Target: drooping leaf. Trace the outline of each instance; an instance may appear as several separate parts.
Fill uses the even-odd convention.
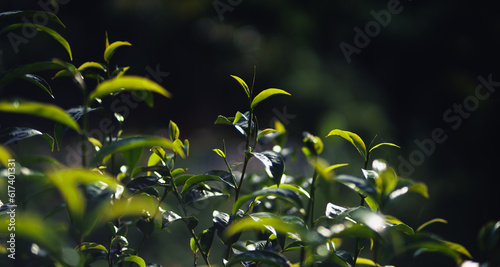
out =
[[[233,213],[235,213],[241,205],[250,200],[256,198],[260,198],[272,195],[276,197],[291,203],[298,208],[302,208],[302,202],[295,191],[289,189],[283,188],[265,188],[267,189],[262,189],[254,192],[248,195],[242,196],[238,200],[235,204],[233,209]]]
[[[306,197],[306,198],[310,198],[310,195],[307,191],[301,187],[297,185],[287,184],[280,184],[279,187],[280,188],[288,189],[293,191]],[[278,185],[271,185],[273,186],[269,186],[268,188],[278,188]]]
[[[330,219],[334,219],[336,215],[337,216],[341,214],[347,210],[347,208],[336,205],[332,203],[327,203],[326,211],[325,212],[325,216]]]
[[[258,142],[260,138],[266,135],[273,133],[278,132],[277,130],[270,128],[266,128],[268,129],[265,129],[259,132],[259,134],[257,136],[256,141]]]
[[[218,197],[228,197],[228,195],[223,193],[222,191],[216,188],[211,188],[206,185],[202,186],[197,186],[193,187],[189,190],[184,193],[184,199],[186,204],[189,204],[195,202],[203,201],[211,198]]]
[[[166,227],[177,221],[182,220],[182,217],[174,212],[172,211],[164,211],[166,212],[162,212],[162,229]]]
[[[376,199],[377,193],[377,192],[374,186],[365,179],[349,175],[342,174],[335,177],[334,180],[339,182],[345,185],[364,196],[365,197],[372,197]]]
[[[378,144],[372,147],[369,151],[370,153],[375,149],[382,146],[390,146],[400,148],[398,145],[391,143],[381,143],[379,144]]]
[[[123,76],[114,78],[103,82],[99,84],[95,90],[90,94],[89,99],[91,101],[97,98],[100,98],[110,94],[124,90],[144,90],[158,93],[168,98],[172,97],[170,93],[160,85],[153,81],[146,78],[141,77],[137,76],[129,76],[125,75]]]
[[[274,88],[268,88],[270,89],[266,89],[261,92],[253,99],[251,104],[251,108],[254,108],[257,104],[271,96],[274,95],[278,94],[291,95],[291,94],[283,90]]]
[[[13,30],[16,29],[29,27],[34,28],[39,31],[45,32],[51,36],[63,46],[66,50],[69,56],[71,61],[73,60],[72,55],[71,49],[69,44],[60,34],[53,30],[47,27],[38,24],[26,23],[15,23],[17,24],[12,24],[4,28],[0,31],[0,35]]]
[[[66,110],[66,113],[70,115],[71,117],[75,122],[79,120],[84,114],[97,110],[99,108],[93,108],[87,107],[86,110],[84,106],[77,106]],[[54,138],[59,151],[61,147],[62,140],[69,127],[61,124],[60,123],[56,123],[54,127]]]
[[[65,68],[58,62],[46,61],[44,62],[37,62],[19,66],[4,73],[0,78],[0,86],[5,84],[16,78],[24,78],[25,75],[34,73],[47,70],[60,70]]]
[[[181,148],[177,147],[169,140],[163,138],[151,136],[131,136],[111,143],[102,147],[92,159],[89,166],[94,166],[99,163],[107,156],[120,152],[126,151],[132,149],[143,147],[151,147],[156,146],[165,147],[173,150],[183,157],[184,157],[184,153]]]
[[[30,82],[35,85],[39,87],[49,94],[53,99],[54,97],[50,85],[41,77],[37,75],[31,74],[26,74],[21,78],[23,79]]]
[[[366,147],[363,141],[357,134],[348,131],[338,130],[340,129],[335,129],[331,131],[330,131],[328,135],[325,137],[334,136],[339,136],[348,141],[354,146],[363,157],[366,157],[367,153],[366,152]]]
[[[273,180],[275,184],[279,185],[284,172],[284,161],[280,154],[273,151],[265,151],[260,153],[256,152],[250,152],[254,157],[260,160],[265,167],[267,173]]]
[[[231,77],[238,81],[245,91],[245,94],[246,92],[248,98],[250,98],[251,97],[250,92],[250,90],[248,86],[245,82],[245,81],[240,78],[237,76],[231,75]]]
[[[69,127],[73,129],[78,132],[80,132],[80,128],[76,122],[76,121],[71,118],[72,117],[59,107],[55,105],[42,103],[32,102],[22,102],[16,101],[12,102],[2,101],[0,103],[0,111],[7,112],[27,114],[37,116],[56,121]]]
[[[116,49],[122,46],[132,46],[132,44],[126,41],[116,41],[111,44],[107,45],[104,53],[104,60],[109,63],[110,58],[111,58],[114,53]]]
[[[276,253],[271,251],[259,250],[249,251],[238,254],[226,263],[226,266],[231,266],[239,263],[245,261],[250,261],[263,263],[270,266],[282,267],[291,266],[289,260],[282,256]]]
[[[65,28],[66,27],[54,13],[38,10],[31,10],[21,11],[17,10],[15,11],[9,11],[0,13],[0,21],[4,21],[7,20],[24,18],[28,17],[32,18],[36,16],[42,16],[50,21],[54,22]]]
[[[445,220],[440,218],[435,218],[433,219],[432,219],[422,224],[418,227],[416,231],[420,231],[427,226],[434,223],[446,223],[444,224],[449,223]]]

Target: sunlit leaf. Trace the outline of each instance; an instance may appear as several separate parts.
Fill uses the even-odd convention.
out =
[[[219,149],[213,149],[213,151],[217,153],[220,157],[225,158],[225,155],[223,151]]]
[[[442,223],[446,224],[449,223],[445,220],[440,218],[436,218],[432,219],[422,224],[418,227],[416,231],[420,231],[424,228],[431,224],[436,223]]]
[[[339,182],[345,185],[366,197],[370,196],[374,197],[378,194],[374,186],[365,179],[349,175],[342,174],[335,177],[334,180]]]
[[[131,256],[124,257],[122,261],[125,262],[131,262],[135,263],[139,266],[142,267],[146,267],[146,264],[144,260],[140,257],[135,255],[131,255]]]
[[[287,184],[280,184],[279,187],[280,188],[288,189],[294,191],[298,194],[300,194],[306,197],[306,198],[310,198],[310,196],[308,192],[304,189],[301,187],[297,185]],[[268,188],[278,188],[278,185],[274,184],[276,185],[269,186]]]
[[[160,85],[153,81],[146,78],[141,77],[137,76],[128,76],[124,75],[124,76],[114,78],[103,82],[99,84],[95,90],[90,94],[89,99],[93,100],[96,98],[101,98],[107,95],[124,90],[143,90],[155,92],[160,94],[168,98],[172,97],[170,93]]]
[[[88,68],[96,68],[101,70],[106,71],[106,67],[102,64],[98,62],[86,62],[84,63],[78,67],[78,70],[81,71]]]
[[[206,184],[202,186],[197,186],[193,187],[189,190],[184,193],[184,199],[186,204],[190,204],[190,203],[202,201],[216,197],[228,197],[228,195],[223,193],[220,189],[208,187]]]
[[[80,132],[80,129],[77,123],[63,110],[59,107],[55,105],[42,103],[32,102],[23,102],[15,101],[11,102],[3,101],[0,104],[0,111],[7,112],[27,114],[41,117],[52,120],[64,124],[78,132]]]
[[[108,45],[107,43],[106,48],[104,54],[104,60],[108,63],[110,59],[114,53],[116,49],[122,46],[132,46],[132,44],[126,41],[116,41]]]
[[[286,222],[277,216],[271,213],[265,213],[263,212],[258,214],[252,214],[252,216],[247,216],[235,221],[229,225],[224,233],[225,237],[229,237],[235,234],[243,231],[256,230],[270,230],[270,227],[272,227],[272,231],[286,234],[293,233],[297,234],[299,236],[305,236],[305,229],[303,226],[303,221],[300,223],[295,222],[291,223]]]
[[[232,121],[227,118],[221,115],[219,115],[214,123],[215,124],[219,124],[232,125]]]
[[[126,151],[132,149],[143,147],[151,147],[156,146],[165,147],[173,150],[183,157],[184,157],[184,153],[181,148],[177,147],[169,140],[163,138],[151,136],[131,136],[111,143],[102,147],[92,159],[89,166],[94,166],[99,163],[107,156],[120,152]]]
[[[233,258],[226,263],[226,266],[231,266],[239,263],[245,261],[250,261],[263,263],[270,266],[282,267],[285,266],[291,266],[289,260],[282,256],[274,252],[262,250],[258,250],[254,251],[250,251],[244,252],[234,256]]]
[[[210,250],[212,243],[215,231],[214,232],[214,228],[211,227],[207,229],[197,235],[197,239],[200,245],[202,250],[205,255],[209,255]],[[190,243],[191,249],[195,254],[198,250],[198,246],[194,238],[191,238]]]
[[[257,136],[256,141],[259,141],[260,138],[271,133],[278,132],[277,130],[270,128],[266,128],[268,129],[265,129],[259,132],[259,134]]]
[[[340,129],[335,129],[331,131],[330,131],[328,135],[325,137],[334,136],[339,136],[348,141],[354,146],[363,157],[366,157],[366,147],[363,141],[357,134],[348,131],[338,130]]]
[[[251,108],[254,108],[257,104],[271,96],[278,94],[291,95],[291,94],[283,90],[274,88],[268,88],[270,89],[266,89],[261,92],[253,99],[251,104]]]
[[[398,145],[391,143],[381,143],[379,144],[378,144],[372,147],[369,151],[370,153],[375,149],[382,146],[390,146],[400,148]]]
[[[0,163],[2,163],[4,167],[8,168],[9,159],[13,159],[12,152],[7,147],[0,144]]]
[[[71,61],[73,60],[72,55],[71,49],[69,44],[60,34],[53,30],[47,27],[38,24],[26,23],[15,23],[17,24],[12,24],[4,28],[0,31],[0,35],[13,30],[16,29],[30,27],[37,29],[38,31],[42,31],[50,35],[51,36],[63,46],[66,50],[69,56]]]
[[[106,253],[108,253],[107,249],[102,245],[97,243],[91,242],[83,242],[79,247],[79,248],[81,251],[90,250],[94,249],[104,251]]]
[[[248,86],[244,81],[245,80],[243,80],[237,76],[232,75],[230,76],[234,78],[234,79],[238,81],[245,91],[245,93],[247,94],[248,98],[252,97],[250,95],[250,90]]]
[[[172,121],[170,121],[169,124],[169,132],[170,140],[174,141],[178,139],[180,134],[180,131],[177,125],[177,124]]]
[[[273,180],[275,184],[279,185],[284,172],[284,168],[285,168],[283,159],[280,154],[273,151],[265,151],[260,153],[256,152],[250,152],[254,157],[260,160],[265,167],[267,173]]]
[[[122,198],[113,202],[112,205],[108,205],[107,209],[102,213],[103,217],[102,220],[107,221],[125,216],[140,216],[146,213],[154,214],[158,206],[158,201],[153,197],[143,194],[139,195],[135,195],[128,199]]]

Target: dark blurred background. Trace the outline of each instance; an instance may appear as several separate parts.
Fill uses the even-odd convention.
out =
[[[219,114],[231,116],[245,104],[245,93],[229,75],[237,75],[250,83],[256,65],[256,91],[271,87],[281,88],[291,93],[292,97],[276,97],[259,105],[257,113],[262,127],[268,127],[273,118],[281,119],[289,131],[291,144],[299,144],[304,130],[323,137],[332,129],[338,128],[357,132],[368,144],[377,134],[377,141],[393,142],[401,146],[400,150],[389,148],[381,150],[373,157],[383,157],[402,174],[427,184],[431,199],[418,198],[413,203],[418,209],[406,211],[412,228],[436,216],[450,221],[447,225],[436,225],[432,230],[447,239],[464,245],[477,259],[481,260],[476,241],[477,231],[489,220],[500,220],[497,166],[500,148],[497,137],[499,93],[481,88],[480,75],[494,84],[500,80],[499,54],[500,36],[500,13],[494,2],[451,1],[287,1],[243,0],[239,1],[151,0],[61,1],[57,11],[42,1],[0,0],[0,11],[17,10],[41,10],[45,7],[57,13],[67,29],[52,24],[71,44],[75,66],[87,61],[102,61],[106,30],[111,41],[130,41],[134,46],[119,48],[112,60],[112,64],[131,67],[129,74],[152,76],[151,69],[159,73],[160,83],[174,95],[173,99],[155,98],[155,107],[136,109],[127,117],[126,131],[156,134],[165,133],[170,119],[179,125],[183,138],[191,139],[194,161],[213,162],[211,148],[221,147],[221,140],[231,134],[224,127],[212,125]],[[69,60],[63,48],[45,34],[39,34],[26,44],[21,44],[17,54],[5,37],[0,42],[0,71],[17,65],[56,57]],[[79,103],[73,86],[54,80],[55,101],[36,88],[23,97],[52,101],[67,108]],[[362,160],[348,144],[334,138],[323,139],[328,147],[325,156],[330,163],[358,162]],[[1,98],[20,95],[20,91],[8,91],[4,88],[0,93]],[[0,114],[0,130],[11,123],[5,114]],[[431,141],[436,130],[441,132],[439,142]],[[358,173],[361,165],[352,164],[351,169]],[[342,46],[352,52],[347,58]],[[427,151],[417,143],[427,144]]]

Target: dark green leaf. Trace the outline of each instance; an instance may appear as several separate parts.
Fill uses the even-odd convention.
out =
[[[12,31],[12,30],[21,28],[30,27],[37,29],[38,31],[42,31],[50,35],[51,36],[63,46],[66,50],[69,56],[71,61],[73,60],[72,55],[71,49],[69,44],[60,34],[53,30],[47,27],[38,24],[26,23],[15,23],[17,24],[12,24],[4,28],[0,31],[0,35],[4,34],[6,32]]]
[[[281,267],[286,266],[290,266],[290,262],[284,257],[276,253],[269,251],[248,251],[239,254],[227,262],[226,266],[231,266],[240,262],[245,261],[251,261],[259,263],[263,263],[267,265]]]
[[[70,115],[74,121],[78,121],[84,114],[97,110],[99,108],[93,108],[87,107],[86,111],[84,106],[77,106],[66,110],[66,113]],[[56,144],[59,150],[61,147],[62,140],[69,127],[59,123],[56,123],[54,127],[54,136]]]
[[[193,202],[203,201],[214,197],[226,197],[228,196],[221,191],[221,190],[214,188],[208,188],[205,186],[197,186],[193,188],[184,193],[184,199],[186,204],[189,204]]]
[[[213,170],[206,172],[205,175],[214,175],[220,177],[220,179],[232,188],[235,188],[235,186],[233,183],[233,178],[231,177],[231,173],[221,170]]]
[[[221,115],[219,115],[214,123],[215,124],[219,124],[232,125],[232,121],[225,117]]]
[[[4,144],[5,145],[35,136],[43,135],[43,133],[37,130],[31,128],[21,127],[10,127],[0,131],[0,143]]]
[[[155,222],[153,218],[141,218],[137,221],[136,226],[136,228],[143,234],[147,236],[149,236],[153,233],[155,225]]]
[[[500,238],[500,221],[495,222],[491,221],[487,223],[480,229],[478,236],[479,247],[482,252],[487,253],[493,248],[497,245],[499,244]]]
[[[130,181],[126,186],[131,192],[134,192],[139,190],[143,190],[147,188],[151,187],[157,184],[158,182],[158,178],[154,176],[144,176],[140,177],[137,177]]]
[[[166,211],[162,213],[162,229],[168,226],[177,221],[182,220],[182,217],[175,213],[171,211]]]
[[[376,198],[377,194],[377,192],[374,186],[365,179],[349,175],[342,174],[335,177],[334,180],[339,182],[345,185],[359,193],[365,197],[371,196],[372,197]]]
[[[30,82],[39,87],[45,91],[53,98],[54,98],[50,85],[41,77],[37,75],[31,74],[25,74],[24,77],[20,77],[23,79]]]
[[[128,168],[131,170],[138,164],[142,154],[143,150],[142,146],[137,148],[128,150],[122,152],[122,153],[124,157]]]
[[[302,203],[296,192],[292,190],[284,188],[268,188],[259,190],[251,194],[240,197],[235,204],[233,209],[233,213],[235,213],[241,205],[248,201],[252,199],[265,197],[271,195],[291,203],[298,208],[302,208]]]
[[[284,172],[284,163],[283,159],[280,154],[277,153],[273,151],[265,151],[259,153],[255,152],[250,153],[261,161],[264,165],[267,173],[273,180],[275,184],[279,185]]]
[[[17,10],[15,11],[9,11],[0,13],[0,21],[3,20],[7,20],[24,18],[28,17],[32,18],[36,16],[42,16],[50,21],[54,22],[62,26],[62,27],[66,27],[54,13],[42,11],[40,10],[33,10],[21,11]]]
[[[59,70],[65,68],[61,64],[54,62],[47,61],[45,62],[38,62],[19,66],[13,69],[6,72],[0,78],[0,86],[5,84],[16,78],[25,78],[25,75],[47,70]]]

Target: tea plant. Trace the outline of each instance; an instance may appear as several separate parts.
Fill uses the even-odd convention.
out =
[[[441,219],[430,220],[415,229],[388,213],[386,207],[398,204],[400,198],[411,192],[429,198],[426,184],[398,176],[383,160],[371,160],[373,151],[384,146],[398,147],[391,143],[381,143],[367,148],[364,141],[355,133],[334,129],[327,135],[341,137],[353,145],[363,157],[363,177],[335,173],[336,169],[348,164],[330,164],[321,156],[324,148],[322,138],[305,132],[301,149],[312,173],[304,177],[286,172],[285,164],[296,150],[287,146],[288,134],[283,124],[276,120],[274,128],[261,129],[255,112],[260,103],[271,97],[290,95],[287,91],[275,88],[254,92],[255,74],[250,87],[242,78],[232,76],[243,89],[249,105],[242,111],[237,111],[233,117],[219,116],[214,123],[232,127],[240,133],[245,143],[245,149],[241,159],[228,158],[224,139],[221,147],[213,149],[214,155],[220,157],[227,170],[209,170],[199,174],[190,174],[188,168],[179,166],[190,151],[189,140],[181,140],[180,128],[170,120],[168,138],[143,135],[128,136],[122,127],[126,120],[126,114],[121,114],[114,103],[125,97],[134,97],[153,107],[152,92],[170,98],[171,93],[154,81],[138,76],[127,75],[128,66],[112,66],[111,59],[118,48],[132,45],[124,41],[109,42],[107,34],[102,62],[85,62],[77,67],[72,63],[58,59],[15,67],[0,76],[0,86],[19,78],[28,81],[53,97],[56,93],[45,79],[36,73],[49,70],[57,71],[53,78],[73,80],[81,105],[65,110],[54,104],[18,99],[0,100],[0,111],[12,114],[28,114],[56,122],[53,134],[26,127],[15,127],[2,132],[3,143],[0,147],[0,161],[5,168],[2,177],[9,188],[0,212],[3,254],[11,260],[26,262],[35,260],[42,266],[91,266],[96,263],[112,266],[138,265],[156,267],[141,256],[144,245],[156,233],[168,231],[172,224],[185,224],[194,264],[211,265],[211,250],[213,242],[221,242],[225,247],[224,260],[213,264],[229,266],[240,263],[246,266],[266,265],[281,266],[380,266],[403,254],[419,255],[425,252],[437,252],[448,256],[458,264],[472,255],[462,246],[443,239],[423,230],[430,224],[445,221]],[[48,142],[51,150],[62,148],[64,135],[75,134],[80,138],[81,163],[76,167],[69,167],[47,155],[15,156],[7,144],[40,135]],[[67,52],[72,61],[70,44],[52,28],[38,24],[16,23],[20,18],[43,14],[54,24],[64,26],[54,14],[38,11],[16,11],[0,13],[0,21],[9,23],[0,33],[4,35],[27,26],[51,35]],[[347,207],[330,202],[324,207],[318,207],[318,182],[345,184],[345,190],[353,190],[360,196],[360,204]],[[221,198],[224,204],[213,210],[211,218],[195,217],[191,211],[196,203]],[[488,250],[498,241],[498,227],[490,225],[481,233]],[[100,114],[100,139],[91,134],[89,114]],[[92,239],[92,234],[108,228],[107,241],[99,243]],[[253,160],[262,163],[265,178],[260,172],[249,172],[249,162]],[[129,232],[139,230],[142,237],[139,242],[129,242]],[[47,200],[44,206],[51,205],[48,211],[30,208],[41,200]],[[167,198],[178,203],[177,210],[167,203]],[[60,204],[47,201],[57,194]],[[199,229],[207,222],[211,222],[207,229]],[[29,195],[17,194],[21,189]]]

